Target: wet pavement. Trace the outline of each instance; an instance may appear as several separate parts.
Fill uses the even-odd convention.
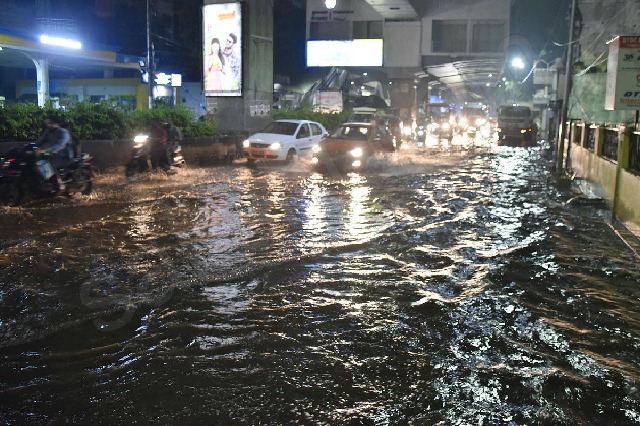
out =
[[[551,177],[552,154],[545,144],[527,150],[479,143],[472,149],[460,145],[440,150],[408,148],[376,159],[370,171],[343,175],[317,175],[302,158],[290,166],[247,166],[189,167],[175,175],[151,174],[128,182],[119,168],[98,174],[93,196],[29,202],[19,207],[0,208],[0,424],[21,424],[420,425],[566,425],[639,424],[640,275],[638,254],[615,232],[603,204],[556,185]]]

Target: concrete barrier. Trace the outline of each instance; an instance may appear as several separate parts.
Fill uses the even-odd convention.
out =
[[[211,165],[230,162],[234,159],[242,157],[242,141],[247,137],[244,135],[224,135],[220,136],[192,137],[184,138],[182,144],[183,154],[188,165]],[[83,151],[91,154],[94,158],[94,166],[99,170],[119,166],[124,166],[131,156],[132,139],[124,139],[120,140],[99,140],[81,141]],[[24,145],[25,142],[5,142],[0,144],[0,156],[13,147]]]

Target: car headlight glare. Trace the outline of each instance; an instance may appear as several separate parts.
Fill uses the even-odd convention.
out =
[[[243,143],[243,147],[246,148],[250,147],[250,141],[248,140],[244,140]]]
[[[350,152],[351,156],[355,157],[356,158],[362,157],[364,153],[363,149],[360,147],[359,147],[352,149]]]
[[[278,142],[274,142],[268,147],[273,150],[277,150],[282,148],[282,143]]]
[[[139,134],[141,135],[136,135],[134,138],[134,142],[137,144],[141,144],[146,142],[148,140],[149,136],[145,134]]]
[[[322,150],[320,146],[318,145],[314,145],[312,148],[312,150],[314,153],[318,153]]]

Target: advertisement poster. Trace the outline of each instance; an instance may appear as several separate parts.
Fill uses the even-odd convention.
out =
[[[242,96],[242,71],[243,67],[242,48],[242,19],[241,6],[239,2],[225,3],[208,4],[203,6],[203,82],[205,96]]]
[[[607,71],[607,83],[605,101],[605,110],[640,110],[640,35],[628,35],[626,36],[618,36],[609,43],[609,53]]]
[[[343,99],[341,91],[323,91],[314,93],[313,98],[313,110],[317,112],[332,113],[339,113],[343,111]]]

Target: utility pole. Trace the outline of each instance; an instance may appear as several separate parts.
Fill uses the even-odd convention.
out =
[[[152,52],[153,48],[153,44],[151,40],[151,31],[150,18],[151,18],[149,2],[151,0],[146,0],[146,25],[147,47],[147,63],[148,97],[148,108],[151,109],[153,108],[153,96],[154,74],[154,56]]]
[[[577,0],[572,0],[570,15],[569,42],[567,49],[567,54],[565,72],[565,84],[563,94],[563,98],[559,124],[556,159],[556,173],[560,175],[563,171],[564,151],[564,140],[566,135],[565,122],[568,112],[568,104],[572,80],[573,48],[574,38],[575,13]]]

